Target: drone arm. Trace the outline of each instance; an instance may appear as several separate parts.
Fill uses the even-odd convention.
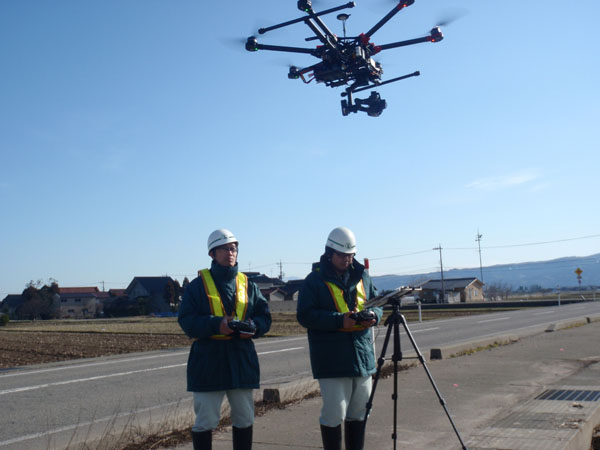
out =
[[[442,40],[443,36],[439,27],[434,27],[431,31],[429,36],[393,43],[376,46],[376,52],[389,49],[395,48],[427,42],[438,42]]]
[[[325,45],[330,49],[336,52],[341,57],[339,50],[337,46],[337,37],[331,33],[331,31],[327,28],[323,22],[317,19],[317,24],[322,27],[320,30],[315,23],[310,19],[306,19],[306,23],[311,29],[315,34],[317,39],[318,39]]]
[[[383,18],[370,29],[365,35],[367,40],[393,17],[402,9],[413,4],[415,0],[400,0],[398,4]]]
[[[319,51],[316,49],[282,46],[262,44],[259,44],[254,37],[249,37],[246,43],[246,50],[251,51],[265,50],[285,52],[300,53],[309,54],[318,57]]]
[[[314,31],[317,36],[323,35],[325,39],[318,37],[323,43],[328,45],[333,48],[338,46],[334,45],[337,43],[337,38],[329,29],[323,21],[319,17],[315,15],[311,15],[310,19],[306,21],[307,25]],[[313,20],[320,28],[319,33],[315,29],[314,24],[310,24]],[[323,33],[320,32],[321,29]]]
[[[291,25],[297,23],[305,21],[307,17],[302,17],[297,19],[292,20],[279,24],[264,28],[260,28],[258,31],[259,34],[263,34],[269,31]],[[311,16],[316,17],[324,15],[348,8],[353,8],[356,4],[352,1],[346,4],[326,10],[316,13],[312,12]]]

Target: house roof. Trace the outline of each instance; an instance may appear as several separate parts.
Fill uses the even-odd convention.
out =
[[[108,291],[111,296],[117,297],[125,295],[126,289],[109,289],[109,291]]]
[[[79,293],[64,293],[60,294],[60,298],[62,299],[81,298],[96,298],[98,297],[98,293],[86,292],[83,292]]]
[[[168,276],[153,276],[148,277],[134,277],[134,278],[124,292],[129,293],[132,288],[136,282],[141,284],[150,294],[163,294],[165,289],[166,284],[169,282],[173,282],[172,278]]]
[[[277,287],[271,287],[269,288],[260,289],[261,294],[267,299],[269,299],[270,294],[280,289]]]
[[[20,294],[10,294],[5,297],[1,303],[2,308],[3,307],[10,308],[14,308],[18,306],[22,303],[22,299]]]
[[[299,290],[301,288],[303,280],[299,280],[302,282],[298,283],[291,283],[289,282],[284,285],[280,286],[279,289],[285,292],[288,296],[293,294]]]
[[[454,278],[444,279],[444,290],[450,290],[463,289],[475,282],[482,284],[476,277],[470,277],[468,278]],[[442,284],[440,279],[436,279],[432,280],[429,280],[421,285],[421,288],[425,290],[441,290]]]
[[[95,287],[59,287],[59,294],[89,294],[87,293],[95,294],[100,292],[98,288],[94,286]]]
[[[272,278],[262,274],[259,275],[251,277],[247,276],[252,282],[257,283],[267,283],[278,284],[282,284],[281,280],[277,278]]]

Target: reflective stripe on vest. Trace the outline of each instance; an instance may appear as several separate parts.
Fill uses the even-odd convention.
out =
[[[331,282],[325,282],[332,296],[337,312],[344,313],[350,312],[348,306],[344,299],[343,290],[333,283]],[[356,307],[357,311],[361,311],[364,309],[364,305],[366,301],[366,294],[362,278],[356,286]],[[360,325],[355,325],[351,328],[342,328],[337,331],[355,331],[365,329],[365,327]]]
[[[225,309],[223,305],[221,297],[217,289],[209,269],[204,269],[199,272],[202,279],[207,297],[208,297],[211,313],[213,316],[225,317]],[[248,304],[248,295],[247,291],[248,285],[247,280],[247,276],[239,271],[236,277],[236,295],[234,317],[239,320],[245,320]],[[217,334],[210,337],[214,339],[232,339],[232,337],[227,335]]]

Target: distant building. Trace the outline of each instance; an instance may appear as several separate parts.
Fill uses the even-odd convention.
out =
[[[174,285],[174,280],[168,276],[157,276],[153,277],[134,277],[124,292],[130,300],[135,300],[141,305],[140,314],[162,313],[170,311],[171,304],[167,297],[168,287],[169,284]]]
[[[422,292],[419,295],[419,299],[424,303],[455,303],[480,302],[484,302],[483,289],[484,284],[474,276],[469,278],[454,278],[444,279],[443,287],[445,295],[442,295],[442,283],[440,279],[429,280],[421,285]]]
[[[97,287],[59,287],[59,291],[53,300],[53,304],[55,312],[57,318],[76,318],[76,319],[97,317],[102,312],[102,296]]]
[[[17,312],[18,307],[22,305],[23,301],[21,294],[8,294],[3,300],[0,304],[0,312],[8,314],[9,318],[13,320],[17,319],[16,310]]]
[[[261,289],[261,292],[266,299],[270,302],[293,301],[297,301],[300,288],[304,280],[292,280],[285,283],[275,286],[267,288]]]
[[[285,283],[278,278],[272,278],[260,273],[254,272],[243,272],[248,278],[250,280],[257,285],[259,289],[267,289],[280,286]]]
[[[304,282],[303,278],[298,280],[290,280],[284,285],[280,287],[285,293],[285,301],[298,301],[299,292]]]

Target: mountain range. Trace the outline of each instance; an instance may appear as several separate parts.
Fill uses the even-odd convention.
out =
[[[514,290],[522,288],[527,290],[541,288],[547,289],[575,287],[580,287],[575,270],[581,268],[581,287],[600,286],[600,253],[582,257],[565,257],[552,260],[488,266],[483,266],[483,280],[486,285],[498,285],[509,286]],[[372,276],[373,282],[379,291],[393,289],[399,286],[415,286],[431,279],[440,279],[440,271],[427,273],[407,275],[394,275]],[[444,279],[473,277],[482,278],[480,268],[453,269],[444,271]]]

